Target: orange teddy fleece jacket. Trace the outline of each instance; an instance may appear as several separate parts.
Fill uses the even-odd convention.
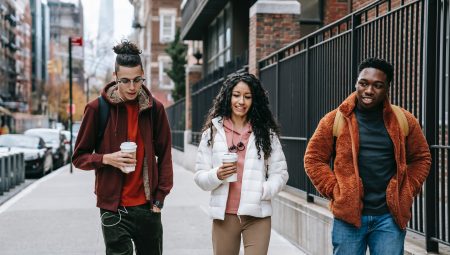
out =
[[[338,108],[330,112],[323,117],[308,144],[304,159],[305,170],[315,187],[322,195],[330,200],[330,209],[335,217],[357,227],[361,227],[361,217],[363,205],[364,190],[356,163],[359,150],[359,132],[357,120],[354,111],[357,102],[356,93],[352,93]],[[418,122],[412,114],[403,109],[409,126],[409,133],[407,137],[404,136],[388,99],[385,99],[383,109],[383,118],[388,133],[393,143],[396,163],[396,173],[390,180],[386,190],[386,200],[389,210],[400,229],[405,229],[407,224],[411,217],[411,208],[414,198],[419,192],[428,174],[431,163],[431,157],[428,145]],[[338,110],[342,113],[345,120],[340,134],[334,147],[333,127],[335,117]],[[329,167],[335,147],[336,151],[333,170]]]

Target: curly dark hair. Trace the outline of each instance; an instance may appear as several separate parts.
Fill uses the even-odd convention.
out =
[[[232,91],[237,84],[242,81],[248,85],[252,94],[252,104],[248,112],[247,119],[250,123],[256,139],[255,140],[258,152],[258,157],[261,158],[261,149],[264,153],[266,159],[269,157],[272,151],[271,144],[271,136],[274,134],[279,137],[280,133],[280,129],[278,124],[274,118],[269,106],[269,101],[266,90],[262,87],[261,83],[253,74],[245,73],[233,73],[225,80],[218,94],[214,100],[212,108],[210,109],[202,131],[210,129],[210,138],[207,143],[209,147],[213,138],[213,128],[212,119],[219,117],[231,118],[232,109],[231,108],[231,103]]]
[[[363,69],[368,68],[374,68],[379,70],[385,73],[387,78],[387,84],[389,85],[393,78],[393,74],[394,70],[393,66],[390,63],[383,59],[377,58],[369,58],[362,61],[359,65],[358,70],[359,74]]]
[[[142,52],[137,46],[137,45],[127,40],[122,40],[121,43],[120,43],[113,47],[113,51],[117,54],[115,64],[115,72],[119,71],[119,66],[131,67],[135,67],[140,65],[142,69],[142,63],[140,55]]]

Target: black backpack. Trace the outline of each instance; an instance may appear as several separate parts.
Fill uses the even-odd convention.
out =
[[[100,123],[96,142],[97,146],[99,145],[103,138],[107,122],[108,122],[110,110],[110,106],[108,102],[100,95],[98,98],[99,104],[99,119]],[[154,137],[155,127],[154,129],[155,118],[154,116],[156,115],[155,111],[156,105],[153,105],[152,109],[151,110],[151,114],[152,124],[151,122],[152,128],[152,140],[154,144]],[[152,99],[154,100],[153,96]]]

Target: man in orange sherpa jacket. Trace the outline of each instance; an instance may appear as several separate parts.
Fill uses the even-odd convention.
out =
[[[359,67],[359,74],[356,85],[356,92],[352,93],[340,106],[323,117],[309,143],[304,158],[305,169],[312,182],[320,193],[330,200],[330,208],[334,216],[332,235],[333,254],[365,255],[368,246],[371,254],[403,254],[406,226],[411,217],[411,208],[414,198],[419,192],[428,174],[431,162],[429,147],[418,122],[412,114],[403,109],[399,108],[409,130],[406,137],[401,127],[401,123],[389,101],[388,92],[393,76],[393,66],[382,59],[371,58],[362,62]],[[337,111],[341,112],[343,122],[339,135],[332,134]],[[330,169],[330,161],[334,157],[334,168]]]

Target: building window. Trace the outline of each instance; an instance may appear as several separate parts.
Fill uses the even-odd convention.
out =
[[[226,63],[231,61],[231,18],[232,18],[230,5],[228,5],[219,15],[212,23],[209,28],[208,45],[208,74],[219,68],[224,66]]]
[[[170,57],[159,57],[159,87],[163,89],[167,89],[170,90],[174,88],[174,84],[172,80],[169,77],[166,72],[167,70],[171,69],[171,61]]]
[[[160,9],[159,13],[160,15],[160,42],[163,43],[167,43],[173,41],[175,37],[176,21],[176,9]]]

